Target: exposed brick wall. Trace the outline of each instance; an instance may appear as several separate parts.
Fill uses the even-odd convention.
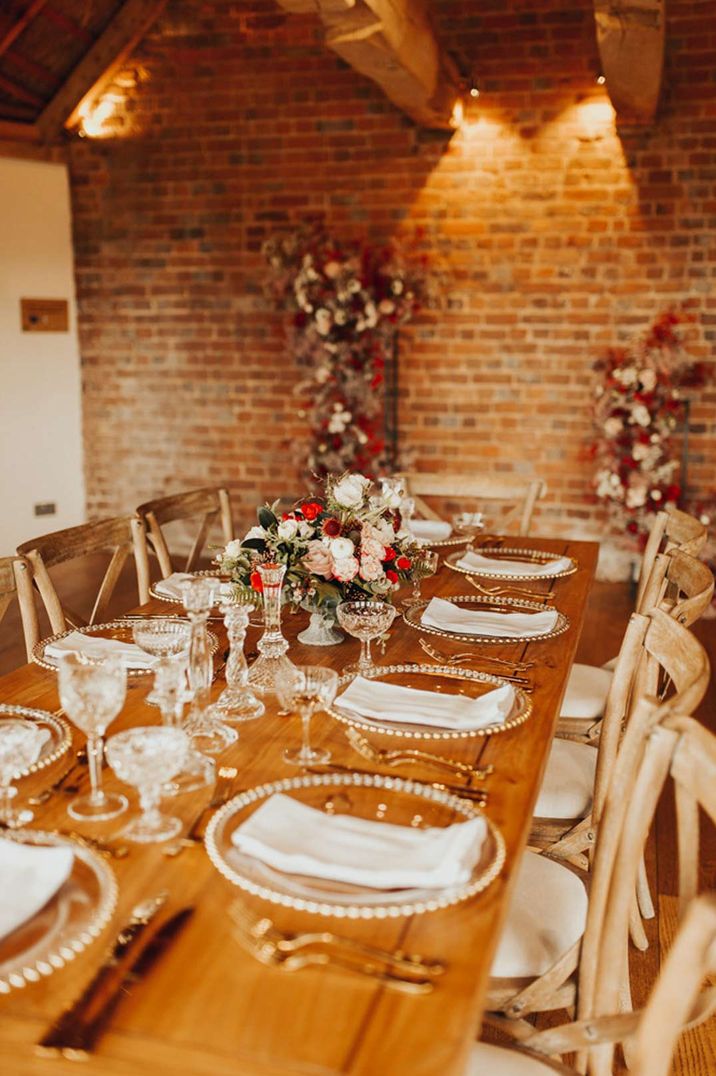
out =
[[[225,481],[235,489],[241,517],[248,518],[255,500],[299,489],[291,449],[301,432],[290,393],[295,377],[280,318],[261,295],[260,243],[276,229],[322,211],[335,234],[386,236],[401,228],[425,227],[432,253],[450,274],[443,305],[401,334],[401,438],[423,468],[512,471],[546,477],[550,492],[539,518],[544,533],[600,533],[603,513],[588,503],[591,364],[605,346],[646,323],[670,303],[691,299],[700,322],[699,355],[711,358],[716,330],[716,13],[711,0],[670,0],[664,100],[658,122],[648,131],[616,135],[603,91],[594,84],[598,68],[591,0],[434,0],[438,32],[446,47],[473,63],[483,91],[477,104],[468,103],[466,127],[454,136],[418,130],[380,92],[328,52],[315,17],[281,16],[272,0],[175,0],[132,61],[143,76],[110,126],[112,137],[74,142],[71,155],[85,414],[89,508],[94,515],[129,508],[143,499],[190,486]],[[716,392],[712,389],[695,409],[691,482],[703,491],[716,485]]]

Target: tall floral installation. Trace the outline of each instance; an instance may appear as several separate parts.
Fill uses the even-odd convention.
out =
[[[286,565],[283,600],[293,606],[311,609],[333,608],[344,599],[376,599],[388,601],[401,584],[411,580],[420,572],[422,547],[404,530],[395,494],[374,492],[371,480],[361,474],[347,473],[326,479],[320,495],[309,495],[296,503],[292,509],[279,515],[276,506],[263,506],[258,509],[258,525],[252,528],[243,539],[231,541],[217,558],[221,572],[235,583],[238,597],[247,600],[255,599],[262,586],[257,564],[268,562]]]
[[[296,387],[299,416],[309,432],[309,445],[302,463],[306,478],[311,481],[350,470],[374,478],[396,464],[386,443],[384,423],[386,368],[395,360],[399,327],[413,318],[426,300],[428,289],[427,260],[393,242],[385,247],[335,240],[318,225],[267,241],[263,250],[269,266],[267,289],[273,300],[290,314],[289,333],[291,348],[304,375]]]
[[[683,418],[687,396],[707,384],[707,370],[704,364],[693,359],[685,349],[685,326],[694,319],[683,310],[668,310],[660,315],[643,335],[624,348],[612,348],[593,366],[599,375],[595,389],[594,418],[596,436],[592,449],[596,465],[594,486],[597,498],[606,504],[614,531],[643,538],[650,528],[651,516],[666,505],[680,503],[683,493],[679,480],[680,462],[675,434]]]

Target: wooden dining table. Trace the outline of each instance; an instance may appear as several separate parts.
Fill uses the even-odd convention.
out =
[[[269,904],[239,891],[217,872],[202,846],[188,847],[174,859],[164,856],[161,845],[133,845],[126,858],[109,860],[119,885],[119,902],[107,931],[71,963],[41,981],[0,996],[0,1072],[9,1076],[54,1076],[81,1071],[79,1060],[38,1055],[35,1045],[49,1024],[80,994],[138,900],[167,890],[166,916],[186,906],[194,909],[190,919],[148,974],[128,988],[84,1070],[95,1076],[213,1076],[344,1073],[359,1076],[448,1076],[461,1073],[480,1026],[491,963],[508,906],[512,880],[530,830],[530,822],[568,676],[579,640],[599,547],[589,542],[526,538],[512,544],[575,557],[579,570],[563,578],[520,584],[554,596],[550,604],[569,618],[569,630],[551,639],[509,644],[467,644],[431,636],[430,641],[447,653],[475,649],[473,668],[499,672],[482,654],[534,662],[525,674],[531,685],[532,714],[524,724],[503,733],[431,746],[455,758],[495,767],[486,782],[488,818],[499,828],[506,845],[506,863],[498,879],[472,899],[442,910],[385,920],[326,919]],[[250,914],[269,916],[280,929],[295,931],[323,926],[354,939],[444,962],[447,968],[430,994],[410,996],[370,977],[327,966],[291,971],[262,964],[239,944],[228,909],[238,896]],[[276,698],[267,696],[265,716],[239,726],[239,741],[218,758],[218,764],[237,767],[235,792],[296,773],[281,759],[284,747],[299,743],[300,720],[280,714]],[[314,718],[312,733],[315,743],[329,748],[337,765],[431,781],[437,776],[433,766],[386,767],[365,761],[350,746],[343,725],[321,713]],[[55,673],[31,664],[0,678],[0,702],[54,710],[59,706]],[[91,826],[72,821],[65,812],[69,797],[60,790],[36,811],[32,827],[48,831],[75,831],[107,841],[117,840],[127,816]],[[306,647],[295,641],[307,614],[284,614],[283,625],[294,663],[328,664],[338,670],[357,657],[358,642],[351,639],[327,648]],[[378,663],[431,662],[419,645],[420,633],[396,617],[384,652],[373,655]],[[124,709],[109,731],[158,722],[158,710],[144,702],[152,676],[132,677]],[[476,595],[466,578],[441,564],[437,575],[423,584],[424,596]],[[208,788],[164,801],[189,824],[212,791]],[[64,763],[22,782],[25,795],[51,783]],[[136,612],[165,614],[173,608],[155,599]],[[210,625],[220,638],[219,661],[227,642],[222,624],[215,621]],[[250,627],[246,649],[253,652],[260,630]],[[109,768],[105,770],[106,787],[121,787]],[[85,738],[74,729],[74,750]],[[212,690],[216,696],[224,685],[219,676]],[[380,746],[398,745],[384,736]]]

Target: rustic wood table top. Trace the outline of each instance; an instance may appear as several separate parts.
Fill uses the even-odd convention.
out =
[[[328,928],[376,945],[444,961],[449,967],[428,996],[406,996],[369,978],[327,967],[288,972],[260,964],[236,942],[227,909],[240,893],[218,874],[200,845],[170,859],[157,845],[133,845],[127,858],[111,861],[121,892],[110,929],[71,964],[44,980],[0,997],[0,1071],[11,1076],[60,1076],[78,1071],[78,1061],[36,1056],[34,1045],[50,1022],[82,991],[122,922],[140,898],[168,889],[167,913],[194,904],[194,916],[148,974],[126,994],[86,1068],[94,1076],[221,1076],[231,1074],[347,1073],[364,1076],[448,1076],[460,1073],[479,1026],[491,961],[507,905],[511,878],[525,842],[559,708],[581,630],[598,551],[595,543],[520,538],[512,544],[574,556],[579,570],[567,578],[526,582],[528,589],[554,592],[554,606],[570,618],[570,630],[550,640],[475,648],[505,658],[535,661],[527,675],[533,685],[533,713],[524,725],[496,736],[445,742],[444,754],[495,767],[488,781],[488,815],[504,836],[508,855],[503,873],[483,894],[445,910],[385,921],[324,920],[245,897],[245,904],[258,915],[267,913],[282,929],[301,930],[326,922]],[[239,742],[221,756],[218,764],[237,766],[236,791],[296,773],[281,760],[282,749],[300,741],[299,719],[279,715],[275,698],[268,697],[266,716],[241,726]],[[59,706],[55,674],[30,664],[0,679],[0,701],[54,710]],[[326,648],[308,648],[294,641],[307,619],[303,614],[284,617],[284,632],[291,641],[290,657],[297,663],[330,664],[338,669],[358,656],[357,640]],[[66,816],[68,796],[58,791],[35,815],[34,828],[78,831],[111,840],[121,829],[127,816],[87,828]],[[336,764],[382,772],[353,751],[340,724],[320,713],[313,720],[314,743],[329,746]],[[125,709],[109,731],[158,721],[158,711],[144,702],[151,676],[131,679]],[[419,634],[397,617],[384,656],[376,655],[378,662],[429,661],[418,645]],[[422,585],[425,596],[476,593],[465,578],[442,565],[437,575]],[[211,794],[211,788],[174,798],[170,807],[189,822]],[[22,782],[25,794],[51,783],[63,765]],[[436,779],[433,767],[382,770],[412,778]],[[430,636],[442,651],[465,651],[466,644]],[[167,613],[173,608],[156,600],[140,610]],[[260,629],[249,628],[246,651],[253,651]],[[226,645],[223,627],[211,622],[221,639],[219,658]],[[106,787],[119,784],[107,768]],[[84,738],[75,732],[75,748]]]

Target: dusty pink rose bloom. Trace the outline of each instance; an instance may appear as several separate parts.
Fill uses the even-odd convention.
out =
[[[303,559],[303,563],[308,570],[313,574],[322,576],[327,579],[332,577],[333,573],[333,560],[327,547],[319,540],[308,542],[308,551]]]
[[[334,562],[333,571],[336,579],[342,582],[347,582],[353,579],[358,572],[360,566],[358,560],[354,557],[350,557]]]
[[[360,577],[366,581],[373,581],[384,575],[381,562],[379,558],[372,556],[362,556],[360,564]],[[380,546],[381,554],[384,548]]]

